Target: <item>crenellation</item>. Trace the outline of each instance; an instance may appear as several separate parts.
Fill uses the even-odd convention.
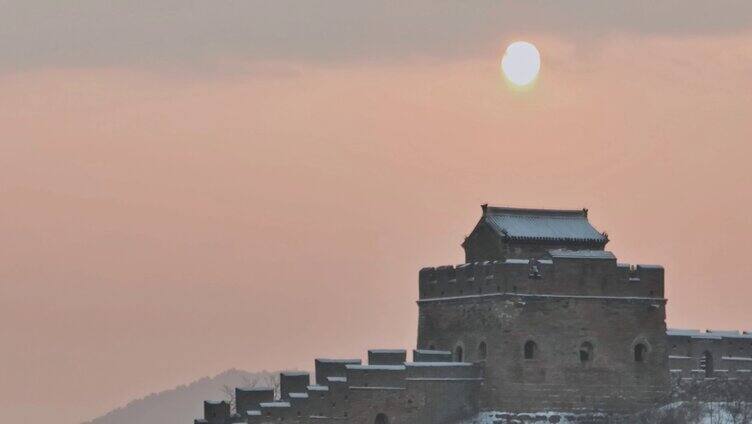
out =
[[[307,388],[310,384],[310,376],[308,372],[295,372],[291,371],[289,372],[284,372],[280,373],[280,398],[284,400],[289,399],[289,394],[294,392],[301,393],[306,392]]]
[[[450,265],[441,266],[436,268],[437,276],[437,283],[446,283],[455,282],[457,274],[455,267]]]
[[[530,259],[508,259],[503,262],[502,272],[502,276],[506,283],[508,290],[514,292],[519,289],[520,284],[521,285],[529,279],[530,271]]]
[[[259,403],[259,409],[261,413],[261,422],[265,422],[267,420],[282,421],[294,418],[295,416],[291,403],[288,401],[275,401],[271,402]]]
[[[456,279],[458,283],[466,283],[474,281],[475,271],[474,273],[476,263],[463,263],[455,267],[456,271]]]
[[[451,351],[444,351],[424,349],[413,349],[413,362],[452,362],[453,358]]]
[[[321,385],[326,385],[328,382],[327,377],[345,377],[346,375],[345,366],[349,364],[355,364],[359,365],[363,362],[359,359],[333,359],[319,358],[315,360],[315,372],[316,384]]]
[[[647,292],[647,296],[652,297],[664,297],[664,269],[662,266],[652,265],[636,265],[636,272],[641,283]]]
[[[368,365],[398,365],[403,364],[406,360],[406,350],[400,349],[372,349],[368,351]]]
[[[437,272],[436,268],[430,267],[420,269],[419,274],[419,298],[429,297],[433,291],[432,289],[437,286]]]
[[[231,410],[229,402],[225,401],[204,401],[204,420],[209,424],[223,424],[231,417]]]
[[[274,388],[261,387],[259,388],[235,388],[236,409],[236,413],[241,416],[247,416],[247,411],[256,409],[261,402],[270,402],[274,400]]]
[[[559,251],[551,259],[510,259],[499,261],[424,269],[419,299],[433,299],[495,294],[529,294],[552,295],[629,297],[663,299],[664,295],[664,270],[661,266],[617,264],[614,256],[609,252],[599,251],[597,257],[564,256],[567,252]],[[456,278],[452,281],[443,278],[440,269],[457,269]]]
[[[229,403],[223,402],[225,414],[214,414],[212,408],[206,410],[210,417],[219,416],[211,422],[204,419],[194,421],[201,424],[266,423],[282,421],[296,423],[321,422],[363,422],[358,420],[374,403],[382,405],[382,411],[394,417],[399,416],[412,417],[428,404],[427,393],[448,393],[462,403],[461,407],[454,407],[452,402],[445,402],[435,407],[429,417],[465,417],[469,408],[473,409],[478,387],[483,378],[481,368],[475,364],[452,362],[428,362],[370,365],[361,365],[359,360],[318,358],[316,362],[318,366],[334,364],[345,369],[346,377],[332,376],[326,377],[328,385],[307,385],[305,392],[289,391],[291,382],[295,384],[307,374],[302,372],[288,372],[280,374],[281,381],[285,381],[286,394],[282,400],[269,400],[270,389],[236,389],[239,410],[244,410],[242,415],[229,415]],[[377,355],[377,360],[385,358],[378,355],[392,355],[386,358],[390,363],[395,355],[405,354],[402,350],[375,349],[368,352]],[[423,351],[415,353],[427,355],[432,359],[446,356],[449,352]],[[445,421],[426,421],[416,417],[412,422],[426,424]],[[260,401],[251,405],[251,399],[254,395]],[[221,403],[208,403],[213,407]]]

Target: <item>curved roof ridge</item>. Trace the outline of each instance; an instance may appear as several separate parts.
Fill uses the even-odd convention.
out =
[[[582,242],[595,243],[599,245],[605,245],[608,241],[608,237],[594,228],[588,219],[588,210],[584,208],[580,210],[542,209],[516,208],[482,205],[483,211],[483,219],[500,235],[506,238],[514,240],[547,241]]]
[[[522,214],[529,215],[540,215],[548,217],[559,215],[576,216],[587,216],[588,211],[586,208],[580,209],[555,209],[533,208],[529,208],[509,207],[501,206],[483,205],[484,212],[488,214],[498,215],[499,214],[509,214],[518,215]]]

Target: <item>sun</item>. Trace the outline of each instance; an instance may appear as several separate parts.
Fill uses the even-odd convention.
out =
[[[501,62],[501,67],[504,75],[509,82],[518,87],[524,87],[533,83],[536,79],[539,73],[541,64],[539,51],[533,44],[525,41],[518,41],[510,44],[507,48]]]

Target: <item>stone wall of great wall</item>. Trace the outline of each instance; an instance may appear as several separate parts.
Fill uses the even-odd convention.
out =
[[[560,412],[543,414],[534,412],[548,410],[537,403],[524,400],[521,404],[508,408],[483,406],[482,390],[487,390],[488,383],[484,377],[487,359],[465,358],[465,362],[456,362],[455,352],[434,350],[413,350],[413,362],[405,362],[406,352],[402,350],[369,350],[368,365],[363,365],[361,359],[316,359],[314,379],[306,372],[286,372],[280,374],[279,398],[275,398],[275,390],[270,387],[235,389],[236,408],[231,408],[229,401],[205,401],[204,418],[195,420],[195,424],[280,423],[375,423],[454,424],[483,410],[509,410],[493,415],[501,422],[566,422],[600,423],[608,416],[598,412],[604,404],[598,401],[588,410],[579,410],[566,407],[549,408]],[[720,378],[752,380],[752,331],[676,330],[669,329],[666,338],[669,353],[667,362],[673,379],[700,381]],[[605,407],[610,415],[616,411]]]
[[[752,332],[747,331],[687,330],[672,329],[668,331],[669,357],[669,367],[672,377],[680,379],[713,378],[752,378]]]
[[[667,403],[672,382],[723,379],[749,379],[752,374],[752,333],[729,331],[666,330],[665,320],[664,271],[662,266],[620,264],[612,253],[603,249],[609,238],[593,228],[587,220],[587,210],[570,211],[483,207],[483,216],[463,245],[468,256],[484,260],[460,265],[423,268],[419,274],[419,309],[417,350],[413,351],[413,362],[406,362],[405,350],[370,350],[365,366],[359,359],[316,359],[314,382],[306,372],[281,373],[278,399],[271,388],[237,389],[234,411],[229,402],[205,402],[205,416],[195,424],[273,423],[454,424],[481,411],[504,411],[510,417],[534,411],[558,411],[565,414],[546,417],[553,420],[579,413],[600,415],[630,413]]]
[[[453,423],[476,412],[482,378],[481,368],[477,363],[453,362],[451,352],[413,350],[413,362],[406,362],[406,352],[402,350],[370,350],[368,364],[361,364],[361,360],[316,359],[315,381],[311,381],[309,374],[304,372],[286,372],[280,374],[279,398],[274,400],[274,390],[270,388],[236,389],[236,408],[232,410],[229,401],[204,402],[204,419],[197,419],[194,424],[269,423],[285,422],[292,423],[400,423],[429,424]]]
[[[619,264],[610,252],[553,252],[538,260],[511,259],[422,269],[419,274],[419,312],[418,349],[413,351],[413,362],[406,362],[405,350],[369,350],[366,366],[360,359],[315,359],[315,380],[306,372],[287,372],[280,375],[280,397],[275,399],[273,388],[236,389],[236,409],[227,402],[206,402],[204,418],[195,423],[215,424],[288,422],[293,423],[455,423],[482,410],[504,410],[516,417],[516,412],[549,410],[575,412],[628,413],[664,402],[669,390],[669,379],[748,378],[752,375],[752,333],[731,331],[666,330],[662,266]],[[587,361],[581,357],[583,344],[588,346]]]
[[[663,267],[655,266],[618,264],[614,255],[605,251],[583,251],[575,252],[556,250],[537,260],[516,259],[422,269],[420,273],[420,283],[418,348],[450,350],[465,360],[483,362],[484,381],[480,402],[483,409],[510,411],[534,411],[538,410],[632,412],[665,400],[670,384],[667,361]]]

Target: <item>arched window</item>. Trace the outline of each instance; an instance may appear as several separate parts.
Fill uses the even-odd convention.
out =
[[[534,341],[530,340],[525,343],[524,348],[524,358],[527,359],[533,359],[536,357],[538,348],[536,343]]]
[[[582,342],[579,352],[580,362],[584,363],[592,361],[593,357],[593,345],[589,342]]]
[[[379,413],[376,417],[374,423],[375,424],[389,424],[389,420],[387,416],[385,414],[381,413]]]
[[[634,361],[637,362],[643,362],[645,361],[648,350],[647,346],[645,344],[639,343],[634,346]]]
[[[708,378],[712,377],[714,369],[713,358],[713,354],[709,351],[705,351],[700,361],[700,369],[705,371],[705,377]]]
[[[485,360],[487,356],[487,346],[485,342],[486,341],[481,341],[478,347],[478,358],[481,360]]]
[[[455,361],[458,362],[463,362],[463,349],[461,346],[457,346],[455,350]]]

